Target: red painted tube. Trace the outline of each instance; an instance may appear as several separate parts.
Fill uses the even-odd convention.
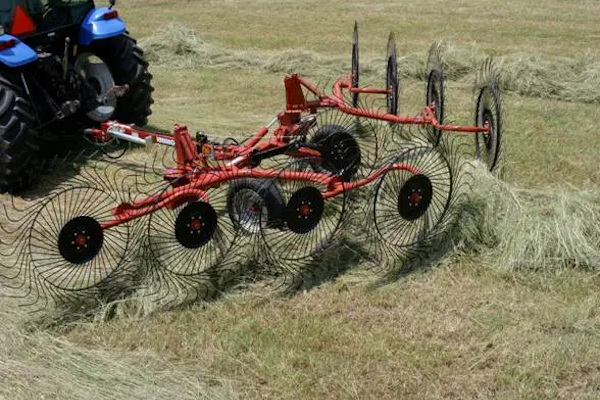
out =
[[[349,90],[352,93],[358,93],[379,94],[391,94],[391,90],[387,89],[366,88],[356,88],[350,87]]]
[[[263,126],[245,145],[246,149],[255,145],[268,133],[269,129],[265,126]]]
[[[382,167],[364,179],[357,181],[344,183],[338,180],[334,185],[333,189],[323,194],[324,199],[330,198],[338,195],[346,191],[350,191],[367,185],[378,179],[382,175],[392,169],[399,170],[406,170],[416,175],[420,173],[416,168],[409,164],[403,163],[396,163],[398,164],[393,164]]]

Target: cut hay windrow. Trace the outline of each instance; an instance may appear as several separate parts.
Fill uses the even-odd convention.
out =
[[[280,51],[239,50],[206,41],[197,32],[182,25],[173,24],[139,41],[153,67],[233,69],[256,68],[275,73],[310,70],[313,75],[320,76],[333,72],[342,74],[348,71],[349,65],[345,56],[331,56],[304,49],[292,49]],[[495,57],[495,61],[504,74],[503,89],[525,96],[554,99],[572,102],[593,103],[600,102],[600,56],[588,52],[572,58],[551,57],[540,54],[513,53]],[[447,45],[444,50],[444,68],[447,80],[471,80],[476,75],[478,67],[487,55],[462,47]],[[426,71],[420,51],[414,53],[398,55],[399,74],[407,78],[422,79]],[[376,57],[365,59],[361,65],[364,74],[371,77],[379,77],[382,65],[386,59]]]
[[[487,262],[503,270],[525,269],[542,270],[569,267],[577,267],[595,270],[600,269],[600,190],[596,188],[591,190],[581,190],[573,188],[560,190],[525,190],[500,180],[485,171],[478,169],[474,171],[476,178],[459,219],[460,223],[455,238],[457,248],[469,251],[474,251]]]

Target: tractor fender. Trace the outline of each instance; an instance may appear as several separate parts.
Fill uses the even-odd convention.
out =
[[[84,20],[80,28],[79,44],[84,45],[89,45],[96,40],[109,38],[123,34],[126,30],[126,26],[122,19],[118,16],[107,19],[105,16],[115,12],[117,12],[106,7],[101,7],[90,11]]]
[[[2,34],[0,37],[0,43],[6,43],[14,40],[17,43],[0,51],[0,63],[12,68],[19,67],[28,64],[37,60],[37,53],[32,48],[25,44],[17,38],[8,34]]]

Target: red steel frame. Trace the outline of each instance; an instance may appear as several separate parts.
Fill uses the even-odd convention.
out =
[[[108,229],[141,217],[163,208],[175,208],[186,202],[200,200],[209,202],[208,190],[234,179],[243,178],[284,179],[317,182],[325,185],[329,189],[321,195],[326,199],[369,184],[389,170],[406,170],[414,174],[420,173],[413,166],[403,163],[397,163],[384,166],[362,180],[344,183],[340,177],[326,173],[279,171],[248,167],[252,165],[252,156],[258,152],[280,149],[285,149],[284,153],[295,158],[322,156],[318,150],[300,146],[290,151],[287,147],[293,140],[304,134],[306,128],[301,117],[303,113],[315,114],[318,109],[333,108],[347,114],[401,124],[427,125],[442,131],[458,132],[475,134],[489,132],[489,126],[468,126],[440,124],[435,117],[435,104],[425,107],[418,116],[402,116],[350,106],[344,98],[344,90],[354,93],[379,94],[390,94],[389,89],[355,88],[351,86],[352,74],[343,80],[336,81],[333,86],[333,96],[328,96],[298,74],[292,74],[285,77],[286,107],[271,123],[260,128],[251,139],[240,145],[225,145],[208,142],[198,143],[190,137],[186,126],[176,125],[172,136],[146,131],[114,122],[104,122],[100,129],[90,129],[86,132],[99,142],[106,142],[114,137],[138,143],[156,143],[174,146],[177,166],[164,172],[164,178],[172,183],[172,187],[161,193],[140,201],[122,204],[112,210],[114,217],[102,224],[103,229]],[[278,127],[268,141],[263,141],[272,126],[279,121]],[[306,101],[303,89],[313,94],[318,100]],[[210,160],[222,162],[212,166]]]

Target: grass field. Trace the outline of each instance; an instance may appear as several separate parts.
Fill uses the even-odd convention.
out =
[[[463,233],[455,251],[437,263],[384,281],[341,254],[331,266],[347,272],[290,296],[259,285],[226,293],[218,299],[183,309],[153,312],[122,306],[110,320],[102,311],[93,317],[56,319],[53,315],[29,315],[10,300],[0,302],[0,399],[260,399],[432,399],[436,398],[567,399],[596,399],[600,397],[600,169],[597,122],[600,118],[600,2],[585,0],[541,0],[536,2],[477,0],[400,2],[396,1],[180,0],[127,0],[117,5],[132,34],[140,39],[152,64],[156,100],[151,125],[167,129],[176,121],[215,135],[245,137],[270,120],[284,105],[283,73],[295,69],[317,81],[331,81],[349,69],[352,23],[358,20],[366,82],[383,83],[385,46],[389,30],[396,33],[402,81],[401,112],[414,115],[424,103],[423,82],[417,79],[431,41],[444,40],[448,46],[447,110],[451,120],[471,124],[474,111],[473,81],[478,64],[486,55],[494,55],[506,76],[506,185],[484,176],[470,211],[466,209],[463,227],[480,226],[476,234]],[[481,239],[488,234],[492,244]]]

